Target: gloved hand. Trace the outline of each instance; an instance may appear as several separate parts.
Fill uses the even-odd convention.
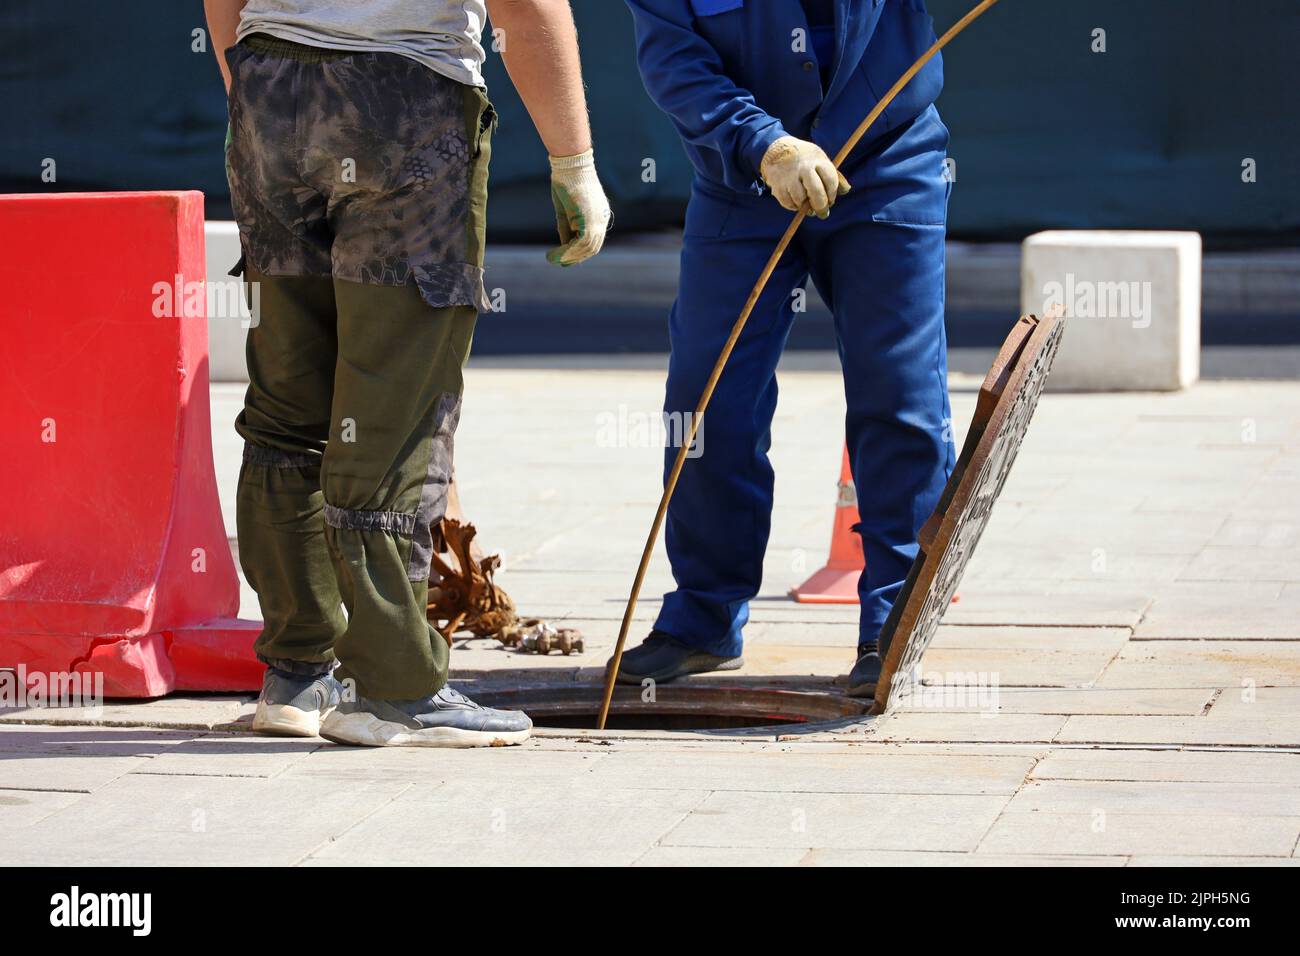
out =
[[[612,214],[607,198],[596,173],[593,150],[569,157],[551,157],[551,190],[561,244],[547,252],[548,261],[563,266],[575,265],[597,254],[602,247]]]
[[[782,207],[793,212],[803,209],[825,220],[836,199],[849,191],[850,184],[836,169],[833,162],[818,145],[792,136],[784,136],[773,142],[764,155],[760,165],[761,175]]]

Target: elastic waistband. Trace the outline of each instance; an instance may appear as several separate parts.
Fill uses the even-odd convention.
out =
[[[356,55],[363,51],[352,51],[321,48],[284,39],[263,33],[252,33],[239,42],[253,51],[281,56],[308,63],[318,63],[334,61]]]

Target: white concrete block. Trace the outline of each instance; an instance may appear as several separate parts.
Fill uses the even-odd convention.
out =
[[[208,285],[209,377],[213,382],[240,382],[248,379],[245,352],[248,316],[243,304],[243,280],[227,274],[238,261],[241,253],[237,224],[232,221],[206,221],[205,225],[206,281]]]
[[[1043,314],[1054,303],[1064,304],[1068,321],[1065,336],[1047,384],[1050,388],[1087,391],[1176,390],[1192,385],[1199,376],[1201,277],[1201,239],[1198,233],[1141,231],[1049,231],[1033,235],[1024,240],[1021,270],[1021,313]]]

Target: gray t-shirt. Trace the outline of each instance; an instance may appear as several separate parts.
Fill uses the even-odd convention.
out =
[[[410,57],[441,74],[467,85],[486,87],[480,70],[485,55],[480,41],[487,17],[483,0],[279,0],[248,0],[242,11],[237,40],[256,32],[313,46],[339,50],[394,53]]]

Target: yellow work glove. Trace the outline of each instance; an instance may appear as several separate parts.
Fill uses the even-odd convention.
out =
[[[850,190],[850,184],[836,169],[833,162],[817,144],[785,135],[773,142],[764,155],[760,165],[761,175],[782,207],[793,212],[803,210],[825,219],[837,198]]]
[[[551,190],[561,244],[547,252],[548,261],[563,266],[575,265],[597,254],[602,247],[611,218],[611,209],[596,172],[593,150],[567,157],[550,157],[551,173]]]

